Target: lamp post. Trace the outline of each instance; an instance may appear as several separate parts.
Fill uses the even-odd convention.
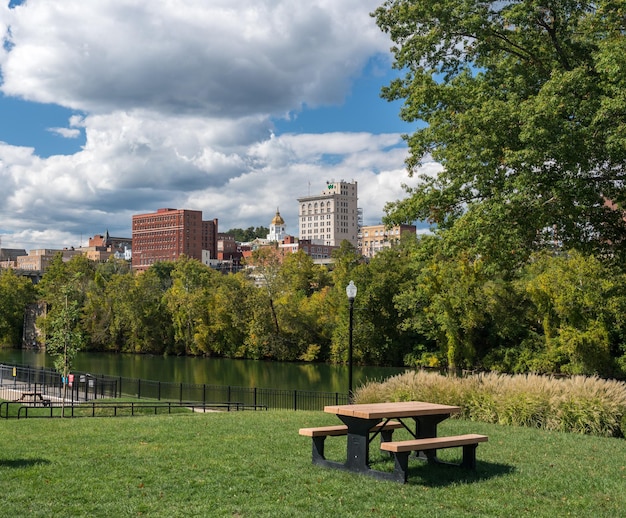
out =
[[[353,281],[351,280],[346,288],[346,292],[349,303],[349,338],[348,361],[349,372],[348,385],[348,396],[351,402],[352,398],[352,390],[353,380],[352,375],[353,353],[353,309],[354,303],[357,293],[357,288]]]

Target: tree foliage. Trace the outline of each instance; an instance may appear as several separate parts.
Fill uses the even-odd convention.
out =
[[[321,361],[341,364],[348,361],[349,307],[345,288],[352,279],[359,289],[354,303],[353,356],[355,364],[431,367],[443,370],[481,369],[504,372],[581,373],[626,379],[626,277],[622,269],[577,251],[535,253],[524,267],[512,271],[490,268],[484,258],[455,250],[446,239],[434,235],[404,240],[366,262],[350,245],[337,252],[332,270],[327,270],[303,255],[293,254],[278,262],[274,254],[257,254],[257,270],[224,275],[188,257],[153,267],[140,274],[110,269],[108,264],[86,269],[82,262],[56,262],[41,282],[41,296],[51,303],[46,317],[38,322],[53,350],[72,342],[90,350],[161,354],[180,354],[289,361]],[[0,277],[0,304],[7,300],[6,291],[23,289],[10,272]],[[28,297],[22,297],[18,312],[22,314]]]
[[[28,304],[35,302],[35,290],[31,281],[26,277],[19,277],[14,273],[12,269],[8,269],[0,271],[0,345],[6,345],[8,346],[22,343],[22,337],[24,317],[24,311]]]
[[[69,381],[68,377],[73,365],[73,360],[78,352],[82,348],[84,341],[83,329],[80,323],[80,310],[78,288],[80,283],[81,272],[75,272],[63,285],[59,286],[58,299],[55,305],[55,310],[45,317],[46,321],[46,351],[53,357],[55,368],[62,375],[64,390],[66,392]],[[64,406],[65,394],[61,402]]]
[[[238,242],[248,242],[252,241],[257,238],[265,239],[269,233],[269,229],[263,226],[253,227],[252,226],[245,229],[237,228],[230,229],[226,233],[234,238]]]
[[[425,158],[432,158],[444,167],[437,176],[422,176],[417,186],[408,190],[408,198],[389,205],[389,221],[430,220],[455,246],[510,268],[522,264],[532,251],[550,242],[586,251],[624,255],[626,228],[622,212],[606,201],[621,202],[624,198],[626,128],[624,59],[626,19],[622,1],[518,0],[499,2],[476,0],[388,0],[373,13],[379,26],[393,39],[394,66],[404,74],[382,91],[388,100],[405,100],[400,116],[406,121],[426,123],[407,138],[411,154],[406,163],[413,174]]]

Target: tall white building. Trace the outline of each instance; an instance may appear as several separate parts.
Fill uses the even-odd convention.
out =
[[[338,182],[331,181],[326,183],[326,189],[319,195],[298,198],[299,206],[299,240],[310,240],[312,244],[332,246],[339,246],[343,240],[348,240],[353,246],[358,247],[359,224],[359,217],[357,187],[357,182],[348,183],[342,180]]]

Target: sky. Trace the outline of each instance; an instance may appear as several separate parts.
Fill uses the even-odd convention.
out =
[[[205,220],[219,219],[219,231],[268,225],[278,209],[285,220],[288,234],[297,235],[298,197],[322,193],[327,180],[357,181],[359,201],[366,225],[380,223],[386,203],[406,196],[402,184],[415,184],[403,165],[408,151],[401,136],[417,128],[399,118],[400,103],[380,99],[380,89],[395,77],[390,50],[392,43],[369,15],[382,1],[376,0],[146,0],[0,0],[0,246],[7,248],[59,248],[86,245],[89,237],[109,231],[112,236],[130,236],[132,216],[165,207],[201,210]],[[426,162],[425,172],[435,174],[439,165]]]

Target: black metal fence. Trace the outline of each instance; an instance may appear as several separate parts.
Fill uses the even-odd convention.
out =
[[[75,373],[70,376],[66,392],[62,380],[62,376],[54,370],[45,368],[38,368],[19,366],[13,366],[0,364],[0,398],[7,400],[16,400],[26,393],[40,394],[45,397],[59,400],[63,398],[73,401],[87,401],[102,398],[119,397],[118,380],[112,378],[93,376],[86,373]]]
[[[162,401],[187,401],[205,404],[214,403],[234,403],[256,406],[265,406],[270,409],[313,410],[321,410],[327,405],[349,404],[348,394],[339,393],[230,386],[164,382],[75,372],[69,381],[67,398],[77,401],[87,401],[102,398],[134,397]],[[0,364],[0,399],[17,400],[20,393],[36,391],[49,397],[62,397],[63,388],[61,376],[55,370],[20,366],[9,366]]]

